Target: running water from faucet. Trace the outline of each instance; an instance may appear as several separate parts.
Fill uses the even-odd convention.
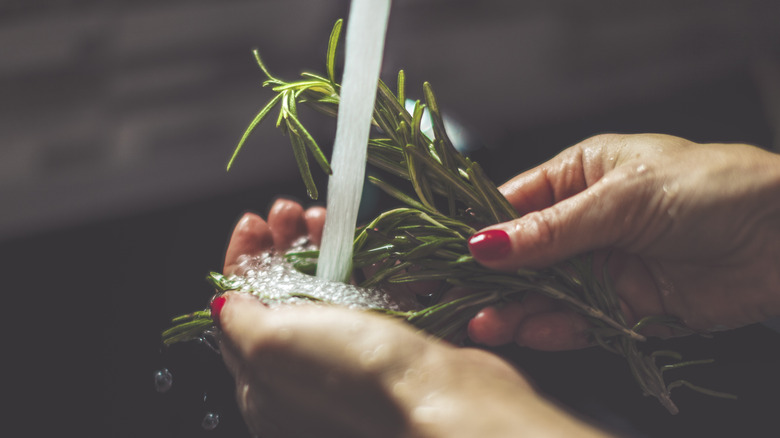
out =
[[[326,218],[317,270],[317,277],[333,281],[346,282],[350,276],[354,234],[357,220],[357,214],[364,182],[368,139],[378,82],[391,0],[352,0],[346,34],[344,70],[341,89],[336,134],[331,162],[333,173],[329,180]]]

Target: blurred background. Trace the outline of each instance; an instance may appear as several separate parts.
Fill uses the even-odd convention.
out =
[[[247,436],[233,403],[228,380],[216,357],[202,345],[186,345],[163,351],[158,336],[171,316],[205,307],[212,291],[203,279],[210,270],[219,270],[227,238],[236,220],[247,209],[264,214],[278,194],[306,200],[288,143],[268,122],[256,131],[230,174],[224,167],[246,125],[271,96],[250,53],[256,47],[276,76],[292,79],[304,70],[323,72],[327,37],[334,20],[348,15],[348,1],[244,0],[95,1],[91,0],[5,0],[0,2],[0,265],[6,302],[4,324],[8,340],[6,384],[12,392],[12,424],[21,425],[22,437],[68,432],[81,436],[112,437]],[[420,98],[422,81],[431,81],[445,114],[459,125],[471,154],[498,183],[589,136],[604,132],[673,134],[699,142],[742,142],[780,151],[780,2],[769,0],[658,0],[650,2],[552,0],[538,1],[399,0],[393,3],[382,78],[393,84],[398,68],[406,70],[408,95]],[[740,395],[740,402],[715,400],[680,389],[677,395],[682,414],[669,417],[655,401],[641,397],[623,362],[600,351],[547,354],[505,349],[539,386],[572,410],[631,436],[675,436],[693,431],[712,436],[776,436],[768,430],[778,410],[780,335],[764,324],[703,339],[676,340],[667,344],[698,357],[716,357],[717,364],[696,371],[691,381]],[[328,150],[336,123],[311,116],[312,132]],[[173,371],[174,387],[162,395],[154,390],[152,375],[163,367]],[[220,413],[221,423],[213,430],[203,430],[201,420],[207,412]],[[381,200],[368,191],[366,213],[382,207]]]

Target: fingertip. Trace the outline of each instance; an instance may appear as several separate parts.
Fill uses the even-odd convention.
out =
[[[322,236],[326,215],[326,208],[319,206],[315,206],[307,209],[304,214],[305,221],[309,239],[314,245],[318,246],[321,244]]]
[[[251,334],[260,332],[257,329],[259,324],[263,323],[263,316],[267,309],[259,299],[247,293],[237,292],[228,292],[220,296],[222,301],[216,305],[219,307],[218,316],[219,326],[221,331],[224,336],[230,343],[240,347],[245,343],[251,343]]]
[[[493,328],[492,314],[495,312],[495,308],[485,308],[470,320],[467,327],[467,332],[470,339],[476,343],[488,346],[498,346],[506,342],[500,342],[495,335],[495,331]]]
[[[221,294],[213,298],[210,304],[210,312],[212,320],[217,327],[221,326],[220,325],[220,315],[225,303],[226,299],[225,294]]]
[[[272,247],[273,241],[269,226],[261,217],[251,212],[246,212],[237,222],[230,239],[226,251],[224,267],[224,273],[229,274],[232,267],[236,264],[239,257],[243,255],[255,255],[267,250]]]
[[[586,320],[578,315],[565,312],[550,312],[534,315],[526,319],[518,328],[514,336],[514,340],[517,344],[542,351],[560,351],[581,349],[590,346],[587,333],[589,326]]]
[[[519,219],[479,231],[469,239],[468,246],[471,254],[477,262],[488,268],[503,271],[524,268],[544,267],[544,262],[540,263],[538,259],[546,254],[544,243],[550,239],[541,235],[538,229],[528,218],[524,217]]]
[[[251,351],[251,343],[258,332],[257,327],[263,320],[263,315],[258,313],[264,310],[260,301],[248,294],[229,291],[215,298],[211,304],[212,319],[219,328],[219,347],[220,353],[231,375],[237,378]]]
[[[268,222],[273,239],[274,247],[278,250],[285,250],[289,248],[295,240],[306,234],[306,226],[303,207],[299,203],[289,199],[280,198],[275,201],[270,210],[268,216]]]
[[[470,321],[467,328],[469,337],[475,342],[488,346],[498,346],[510,343],[513,339],[518,326],[522,323],[525,313],[524,309],[521,303],[517,302],[512,302],[500,307],[493,306],[484,308],[473,318]]]
[[[563,241],[560,237],[560,227],[562,218],[553,208],[541,212],[536,211],[514,220],[481,231],[472,236],[469,241],[469,248],[476,261],[489,268],[503,271],[524,268],[543,268],[565,259],[575,254],[572,250],[575,246],[576,242]]]
[[[481,231],[471,236],[468,242],[469,249],[472,255],[477,261],[487,263],[496,262],[500,262],[508,256],[512,251],[512,243],[509,234],[504,229],[496,228]]]

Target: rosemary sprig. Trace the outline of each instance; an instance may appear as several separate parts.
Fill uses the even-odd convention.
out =
[[[430,83],[423,84],[424,102],[417,101],[411,113],[406,110],[405,74],[399,71],[396,94],[380,80],[372,122],[378,133],[369,139],[367,160],[376,170],[408,181],[410,190],[399,189],[378,175],[371,175],[367,180],[406,206],[384,212],[355,232],[353,265],[356,269],[373,266],[376,272],[363,282],[362,286],[388,285],[428,280],[440,281],[439,292],[455,285],[473,290],[470,295],[450,302],[434,302],[427,308],[417,311],[403,312],[380,309],[372,310],[403,319],[420,329],[446,338],[461,330],[478,311],[486,306],[522,299],[526,292],[533,291],[563,302],[587,318],[592,324],[591,336],[594,342],[608,351],[624,356],[643,393],[654,397],[673,414],[678,411],[670,397],[671,389],[682,386],[714,396],[727,397],[732,396],[698,387],[684,380],[665,383],[663,371],[706,362],[702,361],[683,361],[677,353],[663,351],[646,354],[638,344],[646,339],[639,331],[651,324],[662,324],[678,329],[685,329],[677,320],[666,316],[648,317],[631,327],[627,324],[606,270],[597,278],[589,255],[581,256],[545,270],[520,270],[509,273],[492,271],[476,263],[470,255],[466,241],[478,228],[516,218],[518,214],[476,163],[457,152],[447,134],[438,104]],[[318,197],[308,163],[309,153],[326,173],[332,172],[324,154],[298,118],[296,105],[304,104],[330,116],[336,116],[340,89],[335,77],[335,55],[342,23],[339,19],[331,32],[326,60],[327,77],[304,72],[300,81],[285,82],[271,75],[255,50],[253,55],[267,79],[264,83],[277,93],[252,121],[242,136],[228,165],[229,170],[252,131],[276,106],[280,107],[276,126],[290,136],[293,151],[309,195],[314,199]],[[173,319],[175,326],[162,334],[166,344],[196,338],[212,325],[207,310]],[[286,255],[287,259],[301,272],[314,273],[319,251],[302,251]],[[237,283],[215,272],[208,277],[218,292],[236,289]],[[427,108],[433,123],[433,139],[419,129]],[[657,365],[657,357],[669,358],[673,363]]]

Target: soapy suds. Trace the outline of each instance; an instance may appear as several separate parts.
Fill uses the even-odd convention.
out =
[[[312,300],[294,295],[303,294],[321,300],[325,303],[358,309],[366,309],[377,308],[393,310],[412,310],[421,307],[412,295],[392,294],[382,288],[363,288],[349,284],[327,280],[299,272],[285,259],[283,254],[272,251],[253,256],[243,256],[239,258],[236,273],[228,279],[236,283],[239,291],[252,294],[270,307],[313,302]],[[290,251],[300,251],[306,249],[304,241],[299,241]]]

